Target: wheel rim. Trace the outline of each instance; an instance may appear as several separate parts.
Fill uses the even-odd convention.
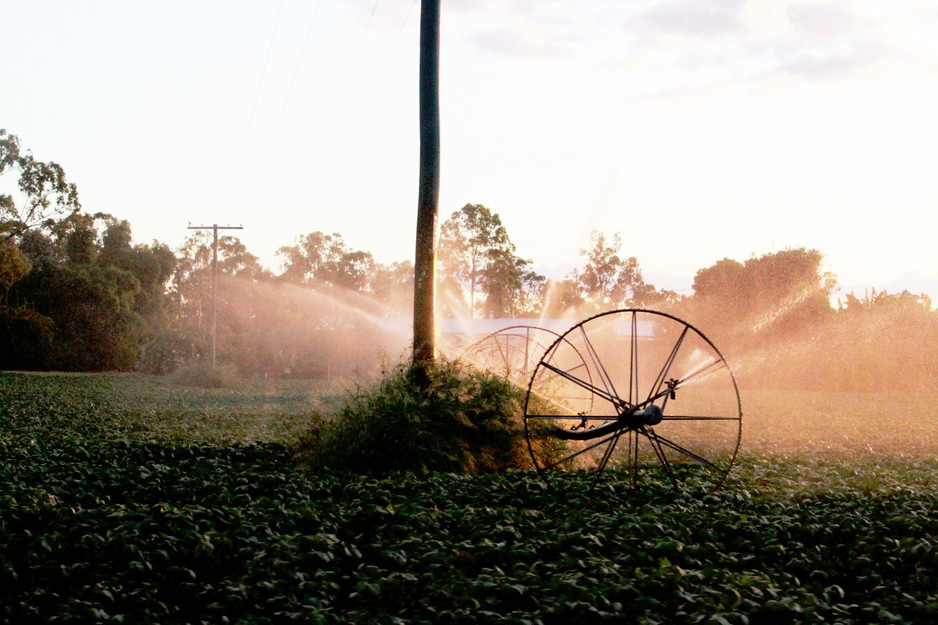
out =
[[[549,346],[531,375],[525,405],[524,422],[529,451],[537,469],[594,470],[613,469],[626,472],[632,486],[645,474],[671,483],[675,487],[700,487],[711,492],[722,484],[735,460],[741,438],[742,412],[736,380],[725,358],[711,341],[692,325],[669,314],[641,309],[625,309],[602,313],[574,325]],[[583,368],[568,366],[579,359]]]
[[[560,335],[547,329],[530,326],[517,325],[501,329],[486,336],[467,348],[459,358],[477,367],[505,377],[514,383],[527,383],[532,371],[546,350]]]
[[[563,342],[561,335],[551,330],[535,326],[516,325],[504,328],[485,337],[467,348],[459,358],[477,367],[507,378],[512,384],[527,389],[531,374],[550,346]],[[565,370],[573,374],[580,373],[591,385],[592,379],[582,355],[573,345],[566,345],[563,350],[570,362]],[[592,393],[584,389],[575,389],[576,401],[592,403]]]

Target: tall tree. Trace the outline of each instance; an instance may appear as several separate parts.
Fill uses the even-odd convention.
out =
[[[141,287],[140,282],[133,273],[114,266],[103,266],[94,263],[59,263],[43,263],[14,285],[9,294],[10,304],[16,307],[26,308],[49,320],[54,339],[49,357],[42,367],[65,370],[127,370],[133,367],[145,336],[144,320],[133,308]]]
[[[560,281],[548,280],[543,287],[541,297],[543,313],[547,318],[560,318],[570,316],[579,316],[584,305],[584,302],[577,283],[570,277]]]
[[[470,316],[476,312],[476,295],[481,289],[484,278],[492,263],[513,254],[515,249],[499,216],[483,205],[477,204],[466,204],[463,208],[453,213],[442,226],[440,240],[440,258],[442,269],[446,276],[457,281],[468,294]]]
[[[413,264],[408,260],[387,265],[376,263],[373,268],[371,277],[369,281],[372,294],[381,302],[387,304],[400,311],[409,310],[413,303],[414,273]]]
[[[28,274],[32,267],[30,260],[13,240],[0,237],[0,304],[4,301],[7,291],[18,281]]]
[[[257,256],[248,251],[245,245],[238,237],[227,235],[218,238],[218,271],[223,275],[228,275],[238,278],[257,280],[265,280],[273,278],[270,272],[262,267]]]
[[[295,245],[281,247],[277,253],[282,257],[283,271],[280,278],[291,283],[304,286],[310,286],[315,282],[325,282],[342,288],[363,292],[368,289],[368,284],[374,265],[373,256],[368,252],[349,249],[339,233],[327,234],[318,231],[300,236]]]
[[[491,250],[489,256],[488,266],[482,277],[482,288],[486,295],[484,309],[487,316],[496,317],[508,317],[531,316],[539,314],[541,308],[543,289],[546,279],[531,269],[531,262],[503,250]]]
[[[213,247],[213,236],[206,230],[198,230],[186,238],[180,250],[173,277],[173,286],[176,305],[180,315],[190,328],[203,328],[206,321],[210,321]],[[252,279],[271,279],[270,273],[261,267],[257,257],[250,253],[238,237],[227,235],[218,237],[218,252],[217,267],[218,275]]]
[[[749,345],[755,340],[762,340],[795,332],[809,325],[825,321],[833,312],[830,302],[830,295],[836,287],[836,278],[822,268],[823,256],[816,250],[797,248],[750,258],[743,263],[724,258],[710,267],[699,270],[694,279],[694,295],[689,304],[693,309],[693,314],[712,329],[709,333],[718,337],[727,344],[739,346]]]
[[[370,252],[349,250],[343,252],[339,258],[326,264],[323,271],[325,281],[342,288],[359,292],[365,292],[369,286],[369,280],[373,272],[374,262],[373,257]]]
[[[0,237],[12,238],[34,227],[49,226],[57,220],[77,212],[80,208],[76,184],[67,182],[64,170],[59,164],[51,161],[45,162],[36,160],[31,152],[22,150],[18,137],[10,134],[4,129],[0,129],[0,179],[11,172],[18,173],[15,193],[0,193]]]
[[[645,284],[636,257],[621,257],[622,240],[619,232],[615,234],[610,242],[602,232],[594,230],[590,236],[590,246],[580,252],[588,260],[584,268],[572,274],[585,301],[597,309],[635,305],[639,305],[654,289]]]

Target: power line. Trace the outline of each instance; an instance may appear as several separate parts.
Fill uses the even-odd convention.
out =
[[[266,78],[267,70],[282,11],[284,0],[281,0],[278,10],[260,78],[244,135],[230,182],[225,194],[222,206],[227,206],[229,197],[238,173],[240,165],[247,143],[265,78]]]
[[[248,188],[244,195],[240,211],[246,206],[260,173],[264,166],[278,132],[288,104],[293,92],[294,87],[305,57],[306,52],[322,5],[322,0],[320,0],[315,13],[308,29],[306,37],[290,83],[273,130],[264,152],[258,165],[256,166],[254,175]]]
[[[317,140],[334,105],[344,85],[350,69],[356,58],[376,10],[380,0],[375,0],[372,10],[349,60],[341,77],[339,84],[334,92],[329,104],[303,155],[298,161],[298,165],[294,172],[283,188],[283,194],[290,188],[297,177]],[[282,194],[281,200],[278,204],[282,203]]]
[[[411,15],[419,0],[414,0],[392,43],[366,91],[345,127],[326,158],[321,164],[313,178],[316,179],[322,171],[329,163],[341,144],[365,103],[368,99],[378,79],[382,73],[403,31],[409,20]]]

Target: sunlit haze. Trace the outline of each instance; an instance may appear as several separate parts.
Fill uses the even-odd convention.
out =
[[[817,248],[841,284],[841,294],[875,288],[938,295],[936,147],[938,143],[938,5],[931,0],[755,1],[443,0],[441,62],[442,165],[440,219],[468,203],[483,204],[500,215],[520,255],[549,277],[561,277],[581,263],[590,230],[623,233],[623,252],[638,259],[648,283],[689,293],[695,272],[725,257],[741,260],[790,247]],[[157,2],[6,0],[3,4],[4,94],[0,99],[0,123],[40,159],[58,161],[78,187],[83,209],[129,220],[136,241],[181,245],[191,224],[239,224],[241,241],[270,269],[280,272],[276,249],[311,231],[339,232],[351,248],[367,250],[383,264],[413,258],[418,166],[417,81],[420,3],[416,0],[325,0]]]

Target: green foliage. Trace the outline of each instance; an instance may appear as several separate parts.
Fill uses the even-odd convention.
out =
[[[339,233],[325,234],[319,231],[299,236],[295,245],[280,247],[276,253],[284,259],[285,269],[280,279],[293,284],[309,286],[318,283],[324,283],[358,292],[365,291],[374,272],[375,264],[371,253],[349,249]]]
[[[532,263],[504,250],[495,249],[489,252],[488,265],[482,277],[481,284],[486,296],[483,311],[486,316],[498,318],[532,317],[540,314],[541,310],[543,290],[547,279],[529,268]]]
[[[469,295],[469,313],[471,317],[475,312],[477,291],[483,287],[488,291],[497,283],[492,272],[498,270],[497,266],[493,267],[493,261],[500,259],[512,259],[515,247],[511,242],[498,214],[480,204],[467,204],[459,210],[454,212],[441,226],[439,242],[439,264],[444,278],[459,284]],[[485,275],[489,274],[487,285]],[[526,261],[520,261],[523,266]]]
[[[751,258],[743,264],[726,258],[696,273],[693,297],[682,302],[673,310],[703,330],[719,347],[733,365],[741,385],[748,388],[853,391],[938,389],[938,313],[928,296],[903,292],[896,294],[875,291],[863,297],[847,294],[838,309],[831,308],[830,297],[837,284],[832,275],[823,271],[821,253],[801,248]]]
[[[29,150],[22,150],[18,137],[0,128],[0,175],[13,171],[18,175],[16,195],[0,193],[0,237],[7,239],[20,234],[32,228],[51,225],[55,219],[76,213],[80,208],[76,184],[67,182],[64,170],[58,163],[38,161]]]
[[[816,250],[797,248],[750,258],[743,263],[729,259],[722,259],[710,267],[699,270],[694,278],[694,296],[687,312],[707,328],[709,336],[728,348],[747,349],[773,341],[785,340],[798,333],[825,324],[831,317],[833,312],[828,298],[836,287],[836,279],[822,268],[823,255]]]
[[[24,276],[28,274],[32,266],[27,256],[23,254],[19,248],[15,243],[8,239],[0,237],[0,302],[4,299],[9,288]]]
[[[467,372],[457,362],[442,361],[431,368],[424,384],[415,365],[400,364],[389,372],[373,387],[352,394],[334,417],[326,420],[309,435],[301,455],[312,467],[367,473],[398,471],[471,473],[526,466],[529,462],[524,444],[520,413],[525,394],[503,379],[487,372]]]
[[[170,329],[162,329],[154,337],[143,346],[140,357],[135,367],[137,371],[148,374],[161,375],[169,374],[186,364],[197,359],[201,351],[200,341],[185,331]]]
[[[43,359],[34,358],[32,368],[67,370],[131,370],[137,360],[143,343],[151,333],[166,326],[166,283],[172,272],[176,257],[162,244],[131,246],[130,224],[101,213],[93,215],[75,213],[49,226],[49,234],[33,229],[20,235],[16,242],[6,241],[2,248],[15,250],[27,263],[27,272],[20,272],[12,282],[9,293],[4,292],[5,284],[0,284],[0,289],[9,305],[52,321],[52,348],[36,351],[43,354]],[[25,334],[16,340],[25,343],[34,339]],[[98,224],[105,229],[99,238]],[[0,275],[5,262],[0,258]]]
[[[138,359],[141,339],[144,328],[142,318],[133,309],[134,299],[140,288],[139,282],[132,273],[113,267],[102,267],[95,265],[63,266],[54,265],[35,270],[14,286],[9,299],[22,307],[29,303],[36,312],[53,320],[55,327],[55,340],[48,366],[55,369],[73,371],[130,370]]]
[[[701,498],[649,478],[630,489],[628,476],[609,472],[594,484],[586,474],[513,471],[472,475],[397,473],[382,477],[310,472],[291,461],[293,428],[271,432],[255,426],[267,415],[271,425],[311,412],[300,386],[244,387],[238,393],[172,385],[159,378],[130,375],[0,374],[0,622],[251,623],[571,623],[590,622],[679,623],[933,623],[938,615],[938,467],[933,446],[918,457],[853,456],[848,460],[749,455],[739,459],[724,490]],[[933,416],[933,396],[901,409]],[[886,395],[857,420],[873,420],[891,398]],[[775,402],[783,412],[794,404],[788,396]],[[926,419],[918,430],[936,431],[934,420]],[[857,413],[870,395],[857,394]]]
[[[51,319],[28,309],[21,307],[13,308],[0,305],[0,370],[38,370],[46,366],[53,345],[54,331],[54,324]]]
[[[593,312],[626,307],[641,307],[645,299],[654,292],[654,288],[645,284],[636,258],[620,256],[622,238],[617,232],[608,243],[603,233],[593,230],[590,236],[590,247],[580,252],[588,261],[581,271],[574,271],[571,277],[575,282],[584,301],[589,304]]]
[[[128,374],[40,373],[0,373],[0,451],[8,444],[27,447],[64,441],[113,440],[162,443],[175,445],[196,443],[222,445],[259,442],[295,443],[309,428],[311,414],[337,404],[342,387],[332,383],[250,380],[239,379],[235,387],[218,388],[174,383],[170,378]]]

